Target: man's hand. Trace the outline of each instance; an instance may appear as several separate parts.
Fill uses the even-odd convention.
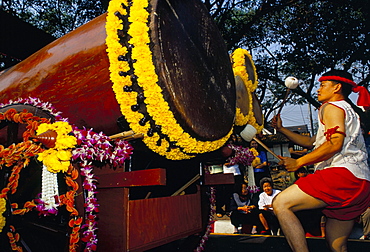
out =
[[[281,157],[282,160],[281,161],[279,164],[283,165],[287,171],[292,172],[296,171],[297,170],[302,166],[298,163],[297,159],[295,159],[288,157]]]
[[[280,117],[280,114],[278,114],[274,116],[271,121],[271,126],[275,128],[275,129],[279,131],[283,126],[282,125],[282,121]]]

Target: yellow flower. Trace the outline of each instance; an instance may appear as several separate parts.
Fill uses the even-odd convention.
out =
[[[59,160],[64,161],[69,161],[71,159],[72,155],[73,154],[69,151],[63,150],[61,150],[57,152],[56,156]]]
[[[243,126],[247,124],[251,124],[253,126],[257,129],[257,133],[261,132],[264,126],[263,124],[259,125],[256,120],[253,109],[253,105],[252,94],[254,92],[258,85],[256,68],[253,62],[252,56],[248,51],[244,49],[238,48],[232,54],[233,71],[235,76],[239,76],[243,81],[248,92],[250,104],[249,102],[249,111],[248,115],[243,115],[240,110],[240,108],[236,108],[236,113],[235,124],[238,126]],[[253,74],[256,80],[253,82],[249,79],[249,75],[246,66],[246,57],[250,61],[253,70]]]
[[[251,166],[252,165],[254,167],[258,165],[259,164],[261,164],[261,161],[259,157],[258,156],[259,154],[255,148],[250,148],[250,150],[255,158],[252,162]]]
[[[136,0],[131,2],[128,20],[129,24],[129,28],[127,32],[131,37],[128,43],[133,46],[130,50],[133,61],[133,67],[134,73],[137,77],[137,83],[144,90],[145,101],[147,112],[151,117],[156,125],[161,125],[161,133],[165,135],[177,147],[169,148],[169,143],[166,139],[161,139],[156,132],[151,138],[146,134],[150,128],[149,122],[143,126],[138,124],[139,120],[144,117],[141,113],[132,111],[131,106],[136,104],[136,92],[124,92],[123,87],[132,85],[130,77],[119,76],[117,73],[121,71],[126,72],[130,70],[128,64],[123,64],[117,60],[119,55],[126,56],[128,50],[119,43],[119,38],[117,34],[117,30],[121,30],[122,26],[115,14],[117,11],[123,13],[122,7],[116,3],[120,2],[128,7],[128,1],[112,0],[108,9],[106,30],[107,34],[106,40],[108,56],[110,63],[110,77],[113,84],[113,88],[122,113],[133,131],[144,134],[143,142],[153,151],[169,159],[176,160],[188,159],[193,157],[197,154],[212,151],[221,147],[227,140],[232,132],[232,128],[227,135],[220,139],[213,141],[199,141],[189,135],[182,128],[177,122],[167,103],[162,94],[162,91],[158,84],[158,77],[153,63],[152,54],[149,46],[150,42],[148,20],[149,14],[146,8],[149,4],[148,0]],[[118,55],[118,48],[124,48]],[[156,144],[160,139],[161,145]]]
[[[243,80],[243,81],[247,86],[248,90],[250,90],[250,92],[254,92],[258,85],[258,78],[255,65],[254,64],[251,54],[246,50],[241,48],[237,48],[232,54],[233,67],[234,75],[236,75],[240,76]],[[246,56],[251,63],[251,65],[253,70],[253,74],[256,80],[252,83],[252,82],[253,81],[249,80],[249,76],[246,67],[245,60],[246,62]]]
[[[235,121],[235,125],[239,126],[243,126],[247,124],[250,116],[251,114],[252,113],[247,113],[249,114],[245,115],[242,113],[240,108],[238,107],[236,108]]]
[[[4,198],[0,198],[0,233],[2,232],[3,228],[4,227],[6,223],[6,219],[3,215],[3,214],[6,210],[6,200]]]
[[[55,147],[44,151],[38,155],[38,160],[43,162],[43,164],[47,167],[48,171],[55,173],[60,172],[66,172],[70,164],[70,161],[72,157],[72,148],[76,147],[77,141],[76,137],[69,135],[70,132],[72,132],[72,126],[65,122],[59,121],[52,124],[40,124],[36,132],[40,134],[49,130],[54,130],[57,134]]]

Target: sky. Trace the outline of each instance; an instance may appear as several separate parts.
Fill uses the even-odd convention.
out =
[[[281,112],[281,116],[283,124],[283,126],[287,126],[288,127],[290,126],[307,125],[310,131],[311,131],[311,119],[312,120],[314,125],[317,123],[317,109],[314,108],[316,107],[311,106],[311,112],[312,116],[311,117],[310,114],[309,110],[309,106],[310,105],[307,104],[303,105],[290,105],[284,106]]]
[[[309,108],[308,104],[302,105],[293,105],[289,104],[284,106],[281,112],[281,116],[283,124],[283,126],[287,127],[292,126],[307,125],[309,130],[312,135],[311,126]],[[312,119],[314,127],[316,127],[318,110],[313,106],[311,106]],[[350,99],[356,104],[357,99],[358,95],[354,93],[350,94]],[[267,120],[269,121],[272,117]]]

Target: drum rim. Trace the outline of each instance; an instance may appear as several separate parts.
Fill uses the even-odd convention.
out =
[[[167,116],[163,116],[159,117],[150,113],[152,111],[148,106],[144,109],[149,110],[149,115],[154,118],[157,125],[161,130],[160,135],[156,132],[151,136],[147,136],[150,128],[148,124],[140,125],[138,121],[144,118],[135,114],[130,108],[137,104],[136,95],[129,92],[122,92],[124,85],[122,80],[118,80],[116,69],[111,72],[111,78],[118,103],[120,104],[121,112],[126,118],[132,129],[137,133],[142,133],[145,135],[143,141],[150,149],[159,154],[164,156],[169,159],[178,160],[193,158],[196,154],[208,152],[218,149],[225,143],[233,131],[232,126],[229,132],[223,137],[214,141],[203,141],[193,138],[178,125],[177,122],[171,124],[171,128],[158,122],[165,120],[174,120],[170,110],[166,110]],[[107,16],[107,35],[108,57],[111,63],[112,70],[118,65],[112,66],[117,60],[118,55],[112,53],[114,47],[120,53],[126,55],[129,50],[136,47],[137,45],[130,46],[123,48],[119,41],[117,33],[111,26],[112,22],[114,24],[120,23],[120,18],[116,16],[116,11],[120,11],[118,16],[128,17],[126,9],[135,5],[135,1],[132,1],[130,6],[126,5],[124,9],[121,5],[121,1],[117,0],[113,0],[110,5],[116,4],[115,8],[112,7]],[[129,63],[119,62],[123,65],[122,69],[127,75],[122,78],[126,84],[131,83],[132,76],[127,76],[132,70]],[[150,1],[145,1],[147,5],[141,7],[147,11],[147,7]],[[150,104],[150,98],[145,97],[146,103]],[[165,102],[162,96],[162,106],[166,107]],[[144,37],[150,41],[149,33]],[[143,91],[151,89],[143,86]],[[180,129],[175,129],[172,127],[180,127]],[[177,131],[177,136],[172,133]],[[158,88],[157,84],[152,88]],[[130,11],[130,18],[133,15]],[[158,146],[158,141],[162,141],[159,145]],[[133,66],[137,62],[137,61],[131,65]],[[144,23],[148,26],[147,21]],[[150,15],[150,12],[145,15]],[[130,29],[127,33],[130,34]]]
[[[258,121],[255,115],[256,111],[254,105],[256,99],[258,104],[259,102],[255,90],[257,88],[258,82],[256,68],[253,61],[252,57],[248,50],[240,48],[238,48],[232,53],[231,58],[233,66],[234,75],[240,77],[249,92],[248,93],[250,96],[250,109],[248,115],[245,115],[240,112],[240,108],[237,107],[236,118],[235,125],[240,126],[244,126],[250,124],[257,129],[257,133],[261,132],[264,126],[264,120],[262,112],[260,113],[262,118],[262,125]],[[247,59],[251,64],[255,77],[255,82],[252,82],[249,76],[246,64],[245,63]]]

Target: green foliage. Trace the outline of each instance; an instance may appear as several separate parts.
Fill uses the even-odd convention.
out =
[[[105,1],[75,0],[13,0],[9,1],[0,1],[0,7],[1,9],[10,13],[56,37],[60,37],[82,25],[106,11],[105,6]]]
[[[224,38],[230,53],[239,47],[249,50],[253,56],[257,69],[260,84],[257,92],[262,102],[265,116],[278,108],[285,94],[284,79],[288,76],[294,76],[303,81],[298,89],[293,90],[294,96],[290,97],[289,102],[297,105],[308,101],[315,106],[319,106],[315,99],[315,92],[318,75],[332,68],[346,69],[353,74],[356,82],[368,87],[370,79],[369,69],[370,53],[370,32],[370,0],[238,0],[202,0],[217,24]],[[60,37],[101,14],[106,10],[109,0],[94,1],[86,0],[0,0],[0,8],[9,12],[55,36]]]
[[[332,68],[347,70],[353,74],[356,82],[368,87],[370,78],[369,71],[369,60],[370,0],[338,0],[320,1],[304,0],[256,1],[219,1],[209,1],[210,12],[214,14],[217,23],[230,50],[236,47],[242,47],[251,51],[257,68],[260,83],[258,93],[261,99],[266,116],[277,108],[285,95],[284,79],[288,76],[295,76],[305,83],[293,92],[297,95],[288,100],[292,103],[298,104],[308,101],[316,107],[320,105],[315,101],[315,92],[318,75]],[[234,8],[230,10],[224,10],[220,7],[223,2],[223,8],[227,8],[226,2]],[[222,13],[228,13],[226,20]]]

